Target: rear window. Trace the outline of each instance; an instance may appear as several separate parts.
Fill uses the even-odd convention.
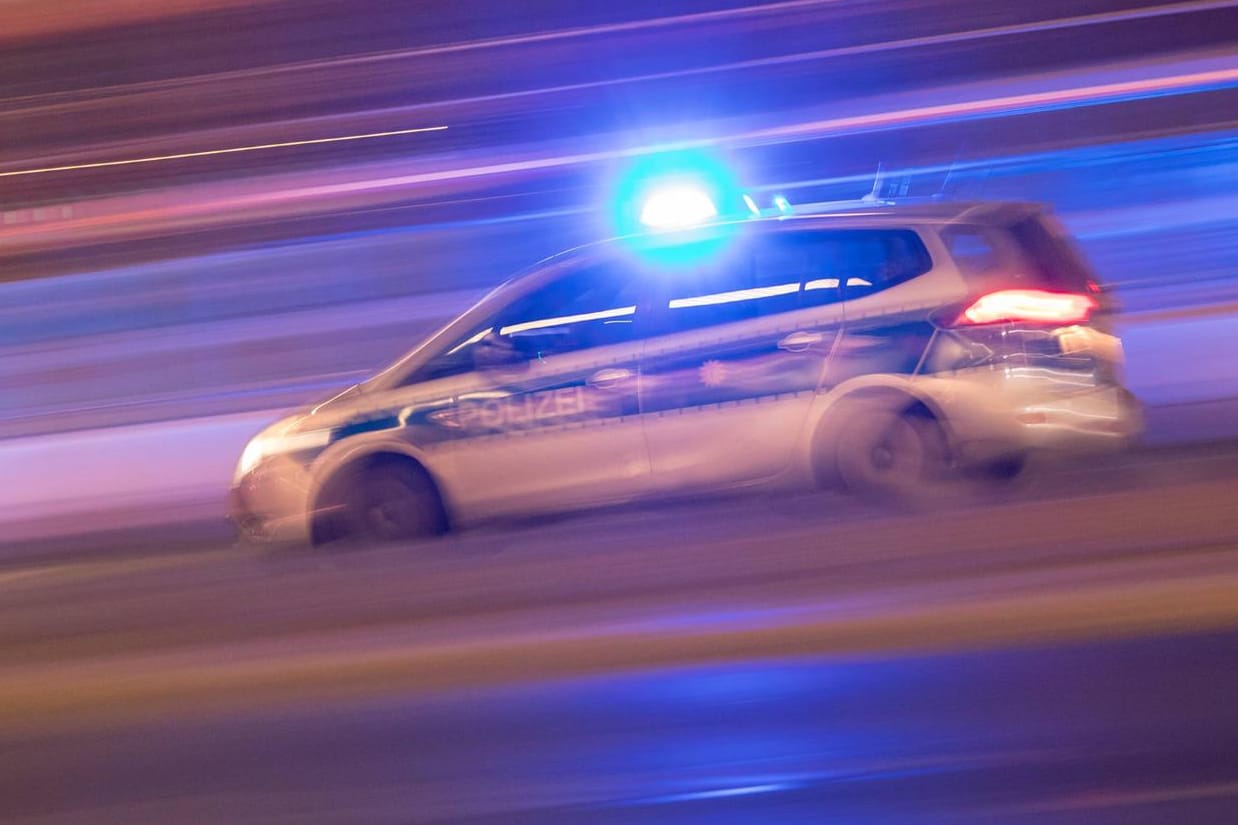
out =
[[[1005,227],[983,226],[952,226],[944,232],[943,237],[955,263],[970,285],[978,292],[1007,288],[1032,288],[1076,292],[1088,290],[1091,278],[1089,270],[1067,238],[1054,234],[1043,218],[1033,217]]]
[[[1046,219],[1031,218],[1010,226],[1011,233],[1031,262],[1041,283],[1050,288],[1065,291],[1087,291],[1090,279],[1088,268],[1072,244],[1063,234],[1051,232]]]

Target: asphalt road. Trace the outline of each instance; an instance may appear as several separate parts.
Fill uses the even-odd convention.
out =
[[[11,564],[0,576],[4,607],[0,624],[0,818],[7,822],[909,822],[1231,822],[1238,795],[1238,671],[1232,665],[1238,633],[1238,517],[1232,508],[1238,446],[1215,444],[1142,453],[1040,474],[999,501],[950,512],[892,515],[829,494],[670,503],[476,530],[435,542],[342,555],[263,553],[224,547]]]
[[[844,821],[858,823],[1008,822],[1013,823],[1231,823],[1238,790],[1238,720],[1231,699],[1238,685],[1233,667],[1225,667],[1238,636],[1220,634],[961,653],[833,656],[677,669],[513,688],[299,706],[216,719],[192,718],[109,731],[77,731],[35,738],[6,735],[5,808],[6,822],[691,823]]]

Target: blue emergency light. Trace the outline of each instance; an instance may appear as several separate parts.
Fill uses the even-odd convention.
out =
[[[652,190],[643,203],[640,215],[640,223],[647,228],[654,230],[673,230],[701,226],[719,215],[717,207],[706,191],[689,183],[669,185]]]
[[[664,270],[694,266],[706,260],[717,260],[730,253],[743,234],[740,229],[745,221],[769,217],[786,217],[793,213],[790,204],[781,196],[767,205],[759,204],[756,196],[741,185],[736,167],[718,157],[699,151],[671,151],[642,155],[615,172],[608,189],[608,205],[605,211],[611,234],[622,237],[629,251],[644,264],[652,264]]]

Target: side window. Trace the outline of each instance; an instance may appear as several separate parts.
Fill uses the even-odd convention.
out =
[[[854,299],[873,294],[927,272],[933,264],[918,234],[910,230],[857,230],[838,233],[838,276],[847,299]]]
[[[597,265],[569,273],[520,298],[447,347],[405,383],[412,383],[469,372],[475,369],[537,359],[603,345],[623,343],[634,339],[638,305],[641,301],[639,280],[617,265]]]
[[[840,282],[836,273],[836,240],[820,233],[786,232],[756,238],[739,253],[727,259],[674,275],[668,298],[660,309],[666,314],[670,331],[683,331],[784,313],[805,307],[834,303],[841,299]]]
[[[639,276],[614,264],[605,264],[577,271],[555,280],[521,299],[498,315],[493,333],[530,358],[538,358],[634,340],[637,311],[642,301]]]
[[[755,269],[768,280],[797,283],[799,293],[796,303],[788,309],[837,303],[841,298],[841,284],[838,268],[838,244],[832,232],[786,232],[774,234],[762,240],[755,249]]]
[[[673,273],[662,310],[667,320],[668,331],[682,331],[747,320],[796,308],[799,281],[778,271],[757,272],[751,254],[734,255],[725,261]]]
[[[931,260],[919,236],[911,230],[823,230],[777,233],[766,238],[756,249],[756,269],[759,275],[771,281],[799,283],[798,307],[817,306],[837,302],[845,295],[852,298],[874,293],[924,273],[931,268]]]
[[[875,293],[928,271],[933,264],[919,236],[911,230],[824,230],[779,232],[755,239],[747,249],[723,262],[704,265],[693,270],[675,273],[668,299],[660,309],[665,313],[670,331],[680,331],[717,325],[838,302],[844,295],[853,298]]]

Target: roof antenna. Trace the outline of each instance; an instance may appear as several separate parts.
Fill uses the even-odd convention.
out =
[[[940,199],[946,196],[947,189],[956,170],[960,162],[964,147],[964,143],[960,143],[955,156],[943,180],[937,196]]]
[[[874,179],[872,188],[870,192],[860,199],[865,202],[874,202],[880,200],[881,192],[884,183],[883,174],[884,170],[883,163],[879,161]]]

